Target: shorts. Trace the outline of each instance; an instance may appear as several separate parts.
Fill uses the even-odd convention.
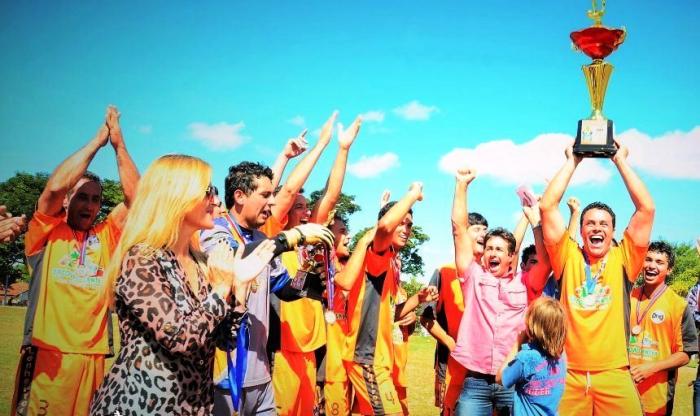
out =
[[[92,355],[64,353],[56,351],[40,349],[32,346],[26,346],[22,348],[13,401],[13,414],[23,415],[27,414],[88,415],[91,400],[95,392],[104,379],[105,363],[105,356],[101,354]],[[31,378],[27,377],[31,373]]]
[[[275,365],[272,377],[272,382],[275,394],[275,398],[278,414],[282,416],[291,415],[312,415],[317,402],[316,391],[316,360],[314,351],[306,353],[282,350],[275,353]]]
[[[641,402],[628,367],[591,372],[567,369],[567,374],[564,393],[559,407],[561,416],[572,415],[642,415],[642,409]]]
[[[333,382],[327,381],[324,385],[325,411],[327,416],[346,416],[350,414],[351,408],[351,390],[349,381],[339,382]]]
[[[402,413],[403,411],[392,377],[392,372],[390,368],[378,367],[370,365],[351,362],[345,363],[349,379],[354,390],[359,412],[365,415],[382,415]]]

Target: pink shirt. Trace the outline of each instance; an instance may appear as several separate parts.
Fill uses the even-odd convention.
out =
[[[462,287],[465,308],[461,319],[455,348],[452,353],[453,358],[469,370],[487,374],[495,375],[516,341],[519,332],[524,329],[524,317],[527,304],[527,291],[523,277],[523,273],[519,271],[514,275],[498,278],[486,271],[476,262],[472,262],[465,277],[459,276]]]

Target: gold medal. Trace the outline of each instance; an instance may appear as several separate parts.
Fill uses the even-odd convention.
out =
[[[639,325],[635,325],[631,330],[632,334],[635,335],[635,336],[640,334],[642,330],[641,326]]]

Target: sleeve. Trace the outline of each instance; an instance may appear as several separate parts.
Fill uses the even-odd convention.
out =
[[[130,311],[146,330],[152,333],[156,341],[171,353],[189,354],[202,348],[211,338],[218,325],[229,312],[229,308],[224,299],[212,292],[200,303],[199,307],[187,313],[180,310],[175,301],[175,290],[167,279],[161,266],[154,256],[144,257],[135,246],[127,254],[122,263],[121,270],[116,286],[116,295],[119,301],[123,302]]]
[[[523,369],[523,362],[519,358],[519,354],[502,370],[502,384],[505,388],[509,388],[514,385],[520,380],[524,378]]]
[[[622,255],[622,260],[627,277],[632,282],[636,282],[638,276],[643,266],[645,256],[646,256],[648,246],[638,246],[634,245],[633,240],[629,235],[626,229],[619,247]]]
[[[54,229],[63,222],[63,216],[51,216],[44,214],[37,210],[34,213],[28,224],[28,229],[24,239],[25,249],[25,255],[28,257],[34,255],[45,247],[50,233]]]
[[[437,319],[437,301],[433,301],[428,303],[427,303],[421,315],[422,318],[434,320]],[[429,286],[433,286],[438,287],[438,295],[440,299],[442,293],[441,288],[439,284],[440,276],[440,270],[439,268],[434,271],[429,283]]]
[[[698,295],[700,284],[696,284],[696,285],[692,287],[688,294],[686,301],[687,301],[688,307],[691,311],[694,319],[696,322],[700,321],[700,311],[698,308]]]
[[[566,262],[569,257],[571,252],[579,248],[577,244],[570,236],[568,232],[565,232],[560,241],[551,245],[545,244],[547,252],[554,275],[557,280],[561,278]]]
[[[686,305],[683,315],[681,325],[681,344],[676,346],[683,349],[677,349],[677,351],[685,351],[689,356],[698,352],[698,337],[692,311],[690,305]]]

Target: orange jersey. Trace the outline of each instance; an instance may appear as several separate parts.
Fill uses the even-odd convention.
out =
[[[394,318],[394,305],[398,288],[399,270],[398,260],[392,248],[388,249],[381,255],[374,252],[370,246],[367,250],[364,266],[364,274],[350,293],[348,301],[349,329],[344,352],[343,361],[384,368],[391,372],[394,364],[394,351],[392,337]]]
[[[647,296],[643,296],[642,287],[633,289],[631,297],[631,326],[639,325],[641,332],[637,335],[631,333],[628,346],[631,365],[660,361],[666,359],[674,353],[684,351],[684,340],[683,319],[687,302],[668,287],[658,298],[647,311],[650,300]],[[645,412],[654,413],[664,412],[667,404],[668,392],[669,371],[662,371],[654,374],[636,385],[641,397]],[[637,311],[643,317],[639,321]],[[694,329],[691,322],[690,333]],[[673,370],[671,378],[675,375]]]
[[[283,221],[278,221],[275,217],[271,215],[267,220],[264,225],[259,228],[259,232],[260,231],[265,234],[268,238],[272,238],[278,234],[283,230],[286,225],[287,221],[287,217],[285,217]]]
[[[327,324],[326,331],[326,359],[325,380],[328,382],[347,382],[347,373],[343,364],[343,350],[345,346],[345,341],[348,334],[347,313],[347,297],[337,285],[336,287],[333,302],[333,311],[336,317],[336,321],[331,324]]]
[[[629,295],[630,279],[635,280],[642,266],[647,250],[647,246],[635,247],[626,231],[620,245],[611,247],[607,256],[603,273],[589,286],[586,281],[585,263],[582,250],[575,241],[565,234],[559,243],[546,246],[555,276],[561,276],[561,302],[567,314],[567,332],[565,348],[568,359],[568,367],[573,370],[590,371],[599,371],[624,367],[629,365],[627,353],[627,323],[625,311]],[[596,276],[601,268],[603,259],[590,267],[591,276]]]
[[[326,325],[323,314],[323,307],[321,302],[307,298],[303,298],[292,302],[280,301],[280,323],[281,349],[294,352],[311,352],[326,344]],[[290,278],[294,278],[299,268],[299,260],[297,251],[287,252],[281,254],[282,261],[289,274]]]
[[[120,230],[111,215],[104,221],[92,227],[88,233],[73,230],[65,221],[65,216],[49,216],[37,211],[29,223],[25,241],[25,253],[31,277],[31,296],[24,342],[40,348],[68,353],[93,354],[110,354],[111,350],[109,338],[111,329],[108,324],[109,309],[105,289],[105,269],[120,236]]]
[[[395,386],[407,387],[408,383],[406,373],[406,367],[408,355],[408,342],[409,338],[408,329],[400,327],[398,324],[394,323],[392,331],[392,336],[394,351],[394,358],[393,377]],[[399,286],[397,295],[396,304],[399,305],[405,303],[408,299],[406,291]]]

